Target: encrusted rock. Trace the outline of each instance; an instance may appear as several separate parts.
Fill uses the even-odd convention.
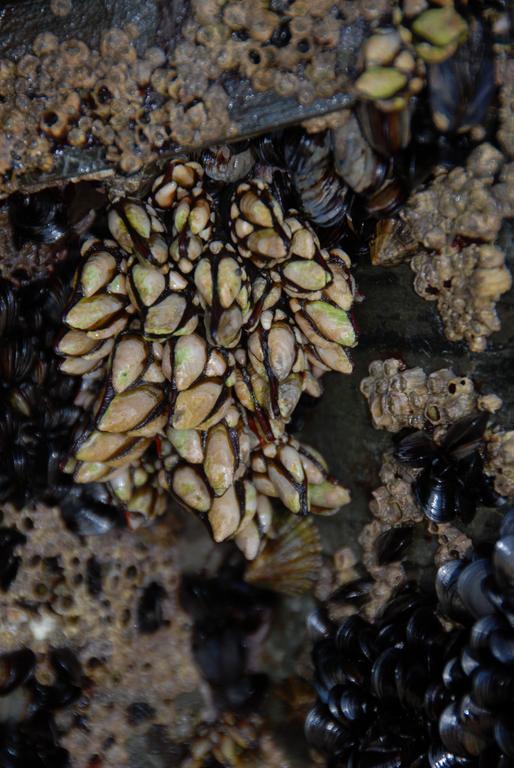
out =
[[[373,425],[376,429],[385,429],[391,432],[397,432],[406,427],[421,429],[428,423],[436,427],[441,427],[453,422],[474,410],[477,405],[477,393],[471,379],[457,376],[452,369],[441,369],[427,375],[423,369],[419,367],[409,369],[402,361],[395,358],[390,358],[384,361],[378,360],[372,362],[369,367],[369,376],[363,379],[360,386],[361,392],[368,401]],[[495,410],[498,406],[497,401],[483,398],[480,402],[482,410]]]
[[[514,497],[514,431],[504,431],[500,429],[491,432],[488,436],[487,447],[487,459],[485,468],[487,473],[494,476],[494,485],[496,492],[503,496]]]

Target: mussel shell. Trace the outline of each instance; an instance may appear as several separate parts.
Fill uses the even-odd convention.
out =
[[[467,686],[467,677],[464,672],[459,657],[454,657],[447,662],[443,669],[442,676],[443,682],[445,686],[450,692],[455,693],[463,689]]]
[[[442,684],[438,682],[434,682],[429,685],[425,692],[424,701],[424,710],[429,720],[433,721],[439,718],[440,715],[448,703],[448,692]]]
[[[501,525],[500,530],[500,537],[507,536],[514,534],[514,507],[505,512]]]
[[[317,687],[319,695],[323,698],[327,696],[329,691],[335,686],[346,682],[347,677],[341,665],[341,661],[340,656],[333,641],[329,639],[318,642],[314,647],[312,656],[316,672]]]
[[[473,626],[470,635],[470,644],[472,648],[479,649],[487,648],[489,644],[492,635],[506,626],[506,622],[497,614],[489,614],[477,620]]]
[[[466,563],[461,560],[452,560],[446,562],[438,569],[436,579],[436,592],[441,610],[446,615],[457,618],[467,615],[466,610],[460,596],[457,588],[458,580],[460,575],[466,567]]]
[[[0,672],[1,676],[0,683],[0,696],[4,696],[8,694],[17,687],[24,684],[33,674],[36,664],[36,656],[32,650],[24,648],[20,650],[0,655]]]
[[[457,755],[464,756],[477,756],[486,745],[486,741],[476,734],[465,729],[459,718],[459,709],[457,704],[453,703],[446,707],[439,719],[439,732],[442,742],[449,751]]]
[[[408,642],[413,645],[419,645],[423,647],[443,639],[443,632],[442,627],[435,615],[433,609],[426,607],[419,607],[414,612],[408,622],[406,629],[406,637]]]
[[[426,665],[422,666],[415,654],[413,657],[409,653],[404,653],[404,657],[398,661],[395,671],[396,688],[398,697],[402,705],[409,711],[416,710],[422,710],[425,699],[426,690],[430,681],[429,670]]]
[[[494,730],[496,741],[503,753],[510,758],[514,758],[514,720],[512,716],[512,711],[511,713],[500,716],[495,725]]]
[[[328,704],[329,709],[334,718],[340,722],[345,726],[354,730],[363,726],[369,719],[373,712],[373,705],[372,701],[360,687],[351,684],[344,686],[336,686],[330,693]]]
[[[448,132],[464,130],[482,122],[493,97],[495,89],[494,58],[492,47],[485,34],[482,22],[475,18],[468,22],[470,33],[467,39],[457,49],[453,56],[438,64],[431,64],[428,69],[431,112],[439,117],[438,124]]]
[[[426,433],[422,431],[418,431],[403,438],[396,447],[394,453],[395,458],[401,463],[417,468],[422,468],[428,466],[432,461],[437,453],[437,447],[431,437]]]
[[[307,630],[311,641],[316,641],[329,638],[336,632],[336,626],[329,616],[326,610],[322,605],[309,614],[307,618]]]
[[[318,704],[308,713],[305,723],[305,735],[308,741],[312,746],[321,751],[331,755],[335,755],[343,748],[348,737],[347,733],[343,727],[331,717],[329,711],[322,705]]]
[[[496,709],[504,705],[512,702],[514,695],[514,681],[511,675],[506,674],[504,668],[498,665],[490,665],[486,667],[480,667],[475,670],[472,679],[472,693],[474,701],[481,707]]]
[[[484,589],[484,582],[491,573],[492,568],[489,560],[485,558],[481,558],[468,564],[459,575],[457,585],[457,590],[464,606],[474,617],[478,618],[493,612],[493,606]]]
[[[410,544],[412,540],[413,532],[412,526],[398,526],[385,531],[378,536],[375,542],[375,551],[378,564],[383,565],[394,562],[401,559],[403,554]]]
[[[329,600],[340,604],[345,603],[360,606],[364,605],[369,599],[369,594],[374,582],[370,576],[363,576],[346,583],[333,592],[330,596]]]
[[[435,743],[430,746],[429,753],[428,755],[430,768],[463,768],[472,767],[473,763],[471,759],[456,755],[448,751],[443,745]]]
[[[421,509],[428,519],[437,524],[448,522],[454,518],[458,512],[460,503],[458,486],[455,477],[451,474],[440,476],[430,468],[426,468],[414,482],[413,487],[415,497]]]
[[[493,556],[493,562],[495,570],[503,583],[514,583],[514,533],[502,536],[496,543]]]
[[[124,526],[124,517],[121,509],[97,498],[96,486],[87,485],[83,486],[77,485],[68,493],[62,502],[60,508],[63,519],[67,527],[74,533],[80,536],[102,535],[115,528]]]
[[[446,435],[441,446],[444,452],[448,454],[454,461],[459,461],[468,457],[478,448],[483,438],[483,434],[487,425],[489,414],[486,412],[482,412],[468,415],[460,419],[451,426]]]
[[[459,704],[459,718],[466,730],[479,735],[485,738],[489,738],[492,734],[495,717],[489,710],[478,706],[470,694],[466,694],[461,700]]]
[[[397,696],[396,679],[396,670],[401,658],[401,653],[399,649],[395,648],[389,648],[381,653],[373,665],[371,673],[371,683],[372,689],[378,698],[383,699],[395,699]]]
[[[512,669],[514,662],[514,630],[510,627],[509,630],[495,632],[491,637],[489,645],[492,655],[502,664],[508,666]]]

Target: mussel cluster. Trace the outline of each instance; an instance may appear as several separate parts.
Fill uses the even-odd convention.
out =
[[[395,451],[395,457],[399,462],[422,471],[413,482],[413,490],[417,503],[427,518],[434,523],[446,523],[457,517],[468,523],[473,517],[476,511],[477,504],[495,505],[503,501],[493,490],[483,471],[484,462],[480,449],[483,448],[483,436],[488,420],[488,413],[473,413],[458,420],[450,427],[440,444],[436,443],[431,435],[424,431],[419,431],[405,437],[400,441]]]
[[[449,695],[450,700],[439,716],[439,734],[446,750],[456,755],[461,762],[455,764],[469,766],[482,765],[494,768],[505,768],[514,765],[514,723],[512,709],[514,701],[514,509],[510,509],[503,518],[498,538],[491,552],[476,551],[470,561],[458,560],[448,561],[438,571],[436,586],[442,611],[456,622],[471,623],[471,627],[443,670],[441,697]]]
[[[0,763],[3,768],[64,768],[69,765],[68,751],[59,744],[59,735],[54,718],[54,711],[68,706],[80,697],[84,681],[81,667],[74,653],[68,648],[57,649],[51,652],[49,661],[54,677],[52,684],[42,684],[37,677],[38,666],[36,654],[27,648],[0,655]]]
[[[75,380],[59,372],[52,350],[55,335],[67,296],[66,277],[64,272],[17,290],[6,280],[0,284],[0,495],[0,501],[12,501],[19,506],[35,497],[51,501],[58,497],[60,481],[59,464],[69,447],[69,433],[80,418],[80,409],[72,403],[78,388]]]
[[[61,470],[70,449],[71,435],[83,417],[82,408],[75,403],[80,388],[77,380],[60,370],[53,349],[65,304],[69,297],[70,259],[68,259],[48,277],[17,287],[5,279],[0,284],[0,502],[9,502],[20,508],[27,503],[38,500],[50,504],[60,503],[63,516],[70,527],[80,533],[98,533],[120,522],[120,516],[103,487],[99,485],[72,486],[71,478]],[[4,565],[12,579],[14,572],[5,559]]]
[[[514,509],[504,516],[498,539],[490,556],[484,556],[481,548],[472,552],[471,560],[450,560],[437,571],[436,595],[423,592],[412,584],[405,585],[391,598],[375,621],[367,622],[358,615],[349,616],[338,628],[325,618],[312,621],[318,637],[313,650],[317,703],[306,719],[306,735],[312,746],[327,755],[327,765],[354,768],[366,766],[408,768],[453,768],[457,766],[505,768],[514,764],[514,733],[511,710],[514,699],[513,657],[514,625],[512,606],[514,583]],[[453,628],[442,622],[442,618],[453,620]]]
[[[208,523],[215,541],[233,538],[249,559],[255,557],[273,521],[269,498],[278,497],[290,512],[301,515],[332,512],[350,499],[347,491],[329,475],[323,457],[287,434],[286,427],[303,392],[319,397],[321,375],[329,369],[347,373],[352,367],[347,350],[357,343],[350,313],[356,292],[347,255],[339,249],[325,250],[305,216],[282,205],[273,184],[255,175],[228,188],[207,178],[201,163],[175,158],[154,182],[147,202],[126,198],[114,203],[107,216],[112,239],[86,241],[64,321],[68,329],[57,343],[62,372],[83,377],[85,392],[102,387],[89,398],[89,422],[76,439],[68,467],[77,483],[105,481],[125,507],[128,521],[135,527],[163,512],[168,491]]]

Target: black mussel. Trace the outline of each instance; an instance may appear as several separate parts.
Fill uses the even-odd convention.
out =
[[[0,279],[0,338],[4,337],[15,326],[19,309],[17,298],[12,286],[8,280]]]
[[[488,420],[489,414],[485,412],[475,414],[471,414],[460,419],[450,427],[443,441],[441,448],[446,453],[455,461],[459,461],[471,455],[480,446]]]
[[[396,682],[396,670],[401,658],[401,654],[398,648],[389,648],[381,653],[373,665],[371,675],[371,682],[374,693],[381,699],[395,699],[397,695]]]
[[[312,641],[330,638],[336,631],[336,626],[329,617],[328,613],[324,607],[320,606],[309,614],[307,618],[307,627],[309,636]]]
[[[373,585],[373,579],[369,576],[363,576],[346,583],[337,589],[330,595],[329,600],[338,603],[342,604],[346,603],[361,606],[369,600],[369,593]]]
[[[138,602],[137,611],[137,617],[139,632],[146,634],[150,634],[156,632],[164,623],[163,609],[162,605],[167,595],[166,590],[157,582],[153,581],[146,586]]]
[[[469,758],[456,755],[448,751],[443,745],[437,744],[433,744],[430,748],[428,757],[430,768],[472,768],[472,760]]]
[[[439,733],[444,746],[451,752],[457,755],[464,756],[476,756],[486,747],[486,741],[478,735],[469,731],[465,728],[460,720],[458,706],[455,704],[450,704],[443,712],[439,720]]]
[[[304,132],[288,131],[284,140],[284,156],[286,167],[290,174],[304,213],[314,224],[321,228],[328,228],[343,221],[351,197],[350,192],[336,172],[333,165],[330,135],[326,133],[308,134]]]
[[[399,700],[406,709],[412,708],[419,711],[423,708],[426,691],[430,681],[430,672],[426,664],[424,667],[416,658],[414,653],[412,658],[408,653],[405,653],[402,658],[398,661],[395,672],[396,691]]]
[[[426,606],[421,606],[414,611],[407,624],[406,629],[406,638],[409,643],[414,646],[418,645],[423,646],[431,645],[437,642],[441,639],[441,624],[434,613],[433,609]]]
[[[495,724],[494,730],[496,741],[503,753],[510,758],[514,758],[514,720],[512,711],[502,714]]]
[[[341,664],[342,658],[332,640],[321,641],[314,646],[313,653],[313,661],[316,671],[317,689],[323,691],[328,691],[335,686],[343,683],[347,680],[347,676]]]
[[[343,748],[347,740],[347,734],[343,727],[332,718],[328,710],[323,705],[316,705],[307,716],[305,724],[305,734],[307,739],[312,746],[321,751],[333,755],[337,755]]]
[[[475,622],[471,630],[470,637],[470,644],[472,648],[479,649],[488,648],[492,636],[499,631],[505,628],[506,623],[504,619],[499,615],[491,613],[482,617]]]
[[[491,637],[489,645],[491,653],[498,662],[509,667],[514,666],[514,633],[510,627],[505,631],[497,631]]]
[[[424,710],[429,720],[433,721],[437,720],[448,703],[448,692],[445,687],[439,682],[435,682],[428,686],[425,692],[423,704]]]
[[[467,684],[467,677],[462,668],[461,662],[459,657],[454,657],[447,662],[442,671],[442,680],[447,690],[453,693],[456,693],[464,689]]]
[[[369,102],[360,101],[358,105],[356,112],[363,134],[370,145],[379,155],[387,158],[400,152],[409,144],[410,138],[411,107],[386,113]]]
[[[460,656],[460,664],[465,675],[469,677],[481,666],[481,658],[480,653],[469,646],[465,646]]]
[[[514,507],[505,512],[501,525],[500,530],[500,538],[514,534]]]
[[[428,79],[430,95],[430,103],[434,122],[437,128],[444,132],[464,131],[482,122],[494,96],[495,88],[494,56],[492,46],[483,23],[477,18],[468,19],[469,34],[467,40],[459,46],[453,56],[438,64],[431,64],[428,69]]]
[[[69,490],[61,503],[60,510],[66,526],[74,533],[80,536],[102,535],[118,527],[123,527],[125,523],[121,509],[108,503],[104,500],[105,489],[101,486],[87,485],[76,485]]]
[[[415,479],[414,486],[415,498],[421,508],[428,519],[438,524],[447,522],[453,519],[460,510],[460,490],[453,475],[440,476],[430,468],[423,471],[419,478]]]
[[[339,627],[336,634],[335,641],[338,650],[344,655],[350,655],[359,657],[363,655],[367,655],[367,636],[370,626],[361,616],[355,614],[345,619]],[[362,643],[364,638],[365,644]]]
[[[25,648],[20,650],[0,655],[0,696],[4,696],[8,694],[17,687],[23,685],[33,674],[36,663],[36,655],[29,649]]]
[[[388,622],[405,618],[416,608],[426,603],[426,596],[421,595],[411,583],[407,583],[396,591],[384,607],[379,617],[381,621]]]
[[[22,559],[15,553],[16,548],[26,543],[26,536],[18,531],[16,528],[0,527],[0,587],[5,593],[16,577]]]
[[[458,580],[466,565],[465,561],[459,560],[452,560],[445,563],[438,569],[436,579],[436,593],[442,612],[448,616],[458,618],[467,615],[465,608],[457,588]]]
[[[493,556],[493,563],[498,577],[506,584],[514,582],[514,533],[507,535],[503,535],[496,543]]]
[[[101,594],[103,585],[103,572],[102,565],[93,554],[88,560],[86,564],[86,584],[89,594],[94,597],[97,597]]]
[[[31,195],[15,194],[9,198],[9,214],[17,248],[21,247],[26,242],[31,241],[37,243],[53,243],[61,239],[67,231],[67,215],[65,206],[63,202],[62,195],[57,189],[47,189]]]
[[[467,693],[460,702],[458,716],[464,727],[471,732],[482,736],[486,738],[490,738],[493,732],[495,718],[491,711],[480,706],[476,703],[471,695]]]
[[[488,559],[482,558],[471,562],[465,567],[459,575],[457,585],[458,593],[465,607],[471,614],[477,618],[492,613],[493,607],[489,598],[484,589],[484,582],[491,573],[491,565]]]
[[[339,720],[342,724],[353,728],[357,725],[360,726],[365,724],[373,713],[374,709],[371,697],[366,695],[364,691],[357,686],[349,684],[345,686],[336,686],[331,691],[328,700],[328,707],[335,719]]]
[[[434,458],[437,452],[437,448],[432,439],[428,434],[422,431],[419,431],[406,436],[402,439],[397,446],[394,453],[395,458],[400,462],[416,468],[422,468],[428,466]]]
[[[514,696],[514,681],[512,676],[506,675],[504,669],[499,665],[490,665],[486,667],[478,667],[473,674],[472,681],[472,690],[473,698],[480,707],[496,709],[512,701]]]
[[[377,537],[375,544],[375,550],[378,564],[381,565],[387,564],[401,559],[405,551],[411,543],[413,534],[413,530],[412,526],[398,526],[385,531]]]

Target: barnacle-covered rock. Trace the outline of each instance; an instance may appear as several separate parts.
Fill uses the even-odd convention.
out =
[[[213,241],[195,267],[194,280],[202,305],[205,310],[204,322],[211,343],[224,348],[232,348],[239,343],[243,327],[251,314],[250,283],[244,265],[232,246],[218,241]]]
[[[369,375],[361,381],[360,390],[368,402],[373,425],[376,429],[386,429],[392,432],[397,432],[406,427],[421,429],[428,423],[437,428],[443,427],[473,411],[477,405],[477,394],[472,379],[457,376],[452,369],[441,369],[428,375],[421,367],[409,369],[400,359],[390,358],[384,361],[378,360],[372,362],[369,367]]]
[[[269,268],[288,259],[291,236],[290,228],[284,217],[284,213],[270,186],[262,180],[253,180],[239,184],[232,198],[230,213],[230,230],[232,239],[242,257],[251,259],[258,267]]]
[[[168,340],[163,349],[162,370],[171,385],[170,394],[170,423],[173,428],[181,430],[190,429],[200,429],[205,430],[222,419],[226,414],[232,402],[230,392],[233,381],[233,363],[231,355],[223,350],[210,347],[204,339],[196,333]]]
[[[115,336],[126,327],[131,309],[126,287],[126,256],[113,242],[90,239],[83,246],[81,250],[82,260],[74,277],[74,290],[64,317],[64,322],[71,330],[82,332],[78,334],[66,335],[57,347],[58,353],[75,358],[91,354],[93,347],[88,349],[87,338],[94,341],[101,341]],[[68,373],[74,373],[72,359],[65,364]]]
[[[514,497],[514,431],[506,431],[499,429],[490,432],[487,437],[486,450],[486,464],[485,466],[487,474],[494,476],[494,485],[496,492],[503,496],[510,497]]]
[[[471,350],[475,352],[485,351],[488,336],[500,329],[500,321],[496,309],[496,304],[502,295],[509,290],[512,284],[511,275],[505,263],[505,254],[500,248],[487,244],[473,244],[462,247],[457,246],[448,248],[437,254],[421,252],[412,258],[411,267],[415,273],[414,288],[419,295],[428,300],[437,302],[438,309],[444,324],[447,338],[451,341],[466,340]]]

